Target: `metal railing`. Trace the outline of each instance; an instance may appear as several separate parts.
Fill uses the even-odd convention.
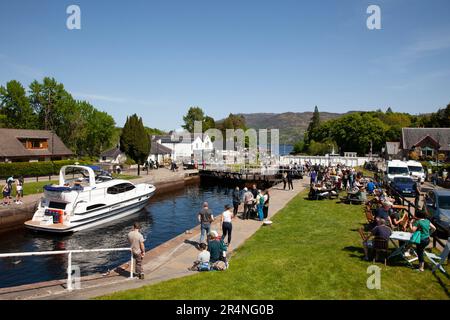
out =
[[[67,291],[73,291],[72,282],[72,253],[82,253],[101,252],[124,251],[130,251],[131,255],[130,270],[130,279],[134,278],[133,277],[134,262],[133,255],[131,248],[106,248],[104,249],[96,249],[76,250],[54,251],[31,252],[11,253],[6,253],[0,254],[0,258],[17,257],[37,256],[50,255],[61,255],[66,254],[68,255],[67,278]]]
[[[412,207],[416,210],[420,210],[420,208],[416,207],[415,203],[414,203],[409,200],[397,190],[393,188],[390,184],[387,184],[386,187],[391,193],[395,193],[400,199],[401,200],[403,205],[407,204],[408,207],[407,210],[410,219],[414,216],[411,211]],[[447,246],[447,243],[437,237],[436,233],[430,236],[433,240],[433,248],[437,248],[437,244],[444,248]]]

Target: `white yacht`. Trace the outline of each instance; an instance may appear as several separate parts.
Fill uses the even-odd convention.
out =
[[[154,193],[156,189],[153,185],[144,183],[135,185],[127,180],[115,179],[97,167],[88,166],[70,165],[61,168],[59,176],[59,185],[48,185],[44,187],[44,196],[40,201],[38,208],[31,220],[25,222],[25,226],[31,229],[55,233],[65,233],[79,231],[124,217],[137,212],[146,206],[148,200]]]

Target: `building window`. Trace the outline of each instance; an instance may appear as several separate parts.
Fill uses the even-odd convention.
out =
[[[136,188],[135,187],[135,186],[129,183],[121,183],[123,184],[118,184],[114,186],[112,186],[107,189],[107,193],[110,194],[118,194],[130,191]]]
[[[37,149],[48,149],[48,141],[45,139],[20,139],[20,140],[22,144],[25,148],[30,150]]]
[[[434,151],[433,149],[428,147],[425,147],[421,149],[421,155],[425,157],[429,156],[433,156],[434,155]]]

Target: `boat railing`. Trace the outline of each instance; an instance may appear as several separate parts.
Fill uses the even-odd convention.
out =
[[[70,291],[74,290],[73,283],[72,274],[73,270],[72,265],[72,254],[88,253],[99,252],[127,251],[129,251],[131,255],[130,266],[130,274],[129,279],[132,279],[133,277],[134,262],[133,255],[131,248],[103,248],[101,249],[93,249],[75,250],[53,251],[30,252],[10,253],[4,253],[0,254],[0,258],[19,257],[35,256],[56,255],[68,255],[67,278],[67,290]]]

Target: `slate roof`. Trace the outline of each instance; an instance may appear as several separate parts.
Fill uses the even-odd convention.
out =
[[[439,151],[450,151],[450,128],[402,128],[402,145],[403,149],[410,150],[417,144],[423,140],[428,136],[439,143],[440,147]]]
[[[122,152],[119,148],[115,147],[115,148],[110,149],[103,152],[102,152],[100,156],[103,157],[111,158],[116,159]]]
[[[8,158],[17,157],[52,156],[69,156],[73,155],[73,152],[65,146],[61,139],[50,131],[40,130],[12,129],[0,128],[0,157],[4,157]],[[19,139],[45,139],[48,143],[48,149],[26,149]]]
[[[152,140],[151,143],[151,147],[150,154],[158,155],[171,154],[172,154],[172,149],[171,149],[156,142],[157,141]]]

